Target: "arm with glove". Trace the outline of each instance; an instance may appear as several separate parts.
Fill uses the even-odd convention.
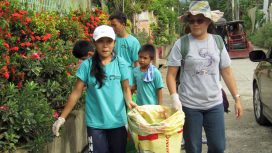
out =
[[[167,76],[166,77],[166,81],[169,92],[171,96],[172,102],[173,102],[172,105],[176,110],[182,110],[182,106],[181,102],[179,98],[179,95],[177,94],[176,81],[176,77],[178,72],[178,68],[180,67],[174,66],[168,66]]]
[[[79,79],[78,78],[75,84],[72,92],[69,97],[67,102],[61,115],[55,122],[53,125],[52,130],[54,134],[54,135],[59,136],[59,130],[61,126],[65,123],[65,119],[72,110],[79,99],[81,97],[84,86],[85,85],[83,81]]]

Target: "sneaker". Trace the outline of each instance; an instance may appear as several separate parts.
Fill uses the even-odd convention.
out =
[[[183,138],[181,144],[181,149],[184,150],[185,148],[185,142]]]
[[[207,139],[203,137],[202,138],[202,144],[207,144]]]

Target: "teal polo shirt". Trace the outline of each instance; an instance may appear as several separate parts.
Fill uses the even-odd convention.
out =
[[[127,124],[127,119],[125,105],[125,101],[122,88],[121,81],[129,79],[128,73],[127,75],[128,67],[127,63],[120,57],[116,57],[108,64],[103,67],[106,77],[104,81],[104,85],[100,88],[96,82],[96,78],[90,74],[92,63],[92,59],[85,60],[80,66],[76,74],[76,76],[80,79],[87,85],[85,103],[86,101],[85,112],[86,123],[88,127],[102,129],[106,129],[117,128],[123,126]]]

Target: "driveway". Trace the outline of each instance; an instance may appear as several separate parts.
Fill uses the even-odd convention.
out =
[[[227,142],[227,146],[226,153],[272,153],[272,126],[267,127],[258,125],[256,121],[255,121],[252,98],[253,93],[252,90],[252,84],[253,72],[255,68],[258,63],[251,62],[249,59],[233,59],[232,62],[232,66],[236,80],[237,86],[242,99],[242,103],[244,110],[244,115],[242,119],[236,120],[234,116],[234,109],[233,100],[228,92],[229,96],[231,112],[225,115],[226,136]],[[227,88],[224,86],[225,90]]]

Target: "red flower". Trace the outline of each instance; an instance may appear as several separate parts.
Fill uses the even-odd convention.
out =
[[[28,12],[24,10],[20,10],[19,13],[23,15],[28,13]]]
[[[16,19],[19,18],[23,18],[23,15],[22,15],[18,13],[14,13],[13,12],[12,17]]]
[[[18,81],[17,88],[20,89],[22,88],[22,81],[20,81],[19,83]]]
[[[21,43],[20,46],[24,47],[25,45],[25,43]]]
[[[45,35],[49,38],[53,37],[52,36],[52,35],[48,33]]]
[[[8,8],[10,4],[7,0],[5,3],[6,8],[7,6]]]
[[[1,72],[5,72],[9,70],[8,69],[7,66],[3,66],[1,69]]]
[[[98,16],[97,18],[96,16],[95,21],[99,22],[100,20]]]
[[[31,40],[34,41],[35,41],[35,37],[33,36],[31,36]]]
[[[88,22],[85,24],[90,27],[92,25]]]
[[[11,38],[11,33],[7,33],[6,36],[7,38]]]
[[[74,16],[73,15],[72,20],[76,21],[78,19],[76,18],[78,17]]]
[[[25,46],[27,47],[32,46],[32,43],[28,42],[25,42]]]
[[[21,30],[21,32],[24,36],[26,34],[24,30]]]
[[[36,36],[34,37],[38,40],[41,40],[40,36]]]
[[[10,60],[9,56],[4,55],[3,58],[5,59],[6,63],[6,65],[9,65],[10,63],[9,58]]]
[[[31,55],[31,59],[35,60],[36,59],[40,59],[40,55],[38,53],[34,53]]]
[[[51,38],[53,36],[51,34],[47,33],[46,35],[42,37],[42,41],[46,41],[46,40]]]
[[[56,120],[60,115],[58,112],[54,112],[53,115],[53,116]]]
[[[16,70],[13,66],[10,71],[11,71],[11,73],[15,74]]]
[[[20,48],[16,46],[10,49],[12,51],[18,51],[19,49]]]
[[[96,26],[99,24],[97,22],[93,22],[93,26],[97,27]]]
[[[9,109],[10,108],[6,105],[2,105],[1,107],[0,105],[0,110],[1,110],[5,111]]]
[[[4,42],[3,45],[5,48],[9,49],[9,44]]]
[[[27,19],[25,19],[27,23],[31,22],[31,18],[27,17],[25,18]]]
[[[2,75],[5,79],[9,79],[9,73],[8,72],[4,72]]]
[[[67,73],[66,71],[67,76],[71,76],[71,73],[67,71]]]

